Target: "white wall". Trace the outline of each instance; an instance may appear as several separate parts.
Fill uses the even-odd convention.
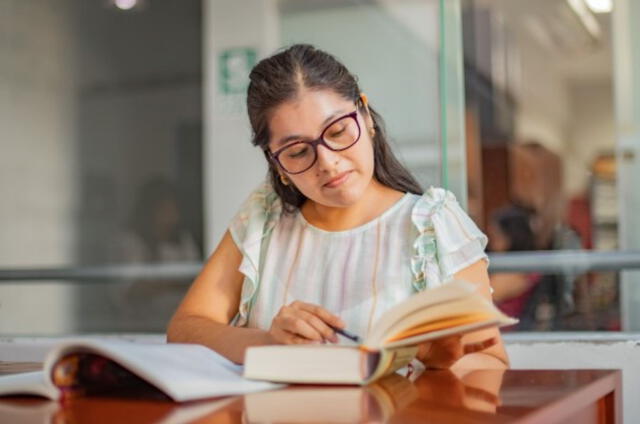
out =
[[[565,192],[570,195],[580,194],[588,187],[591,165],[598,154],[607,152],[612,153],[615,145],[615,119],[613,99],[613,87],[611,81],[598,82],[594,81],[588,83],[571,86],[571,106],[572,116],[566,150],[571,153],[564,158],[565,170]]]
[[[1,133],[0,176],[0,219],[3,223],[0,241],[0,266],[50,265],[66,263],[72,251],[73,229],[70,217],[74,170],[73,155],[75,146],[74,131],[74,99],[75,95],[74,72],[68,46],[72,43],[68,9],[65,5],[43,5],[38,2],[14,0],[2,3],[9,13],[0,13],[0,58],[0,122]]]
[[[569,196],[580,194],[588,187],[590,166],[597,154],[614,149],[615,143],[613,88],[610,75],[606,72],[602,72],[571,79],[555,60],[561,53],[542,46],[524,28],[510,28],[517,39],[516,71],[518,84],[514,91],[518,104],[516,119],[516,142],[538,141],[561,157],[564,167],[564,191]],[[584,54],[578,58],[583,59],[588,56]],[[613,65],[604,63],[604,67]]]
[[[204,59],[205,65],[204,134],[204,162],[205,255],[210,254],[218,243],[238,207],[251,191],[265,178],[267,168],[262,151],[250,143],[251,133],[245,105],[246,96],[242,94],[225,94],[220,91],[218,73],[218,55],[226,49],[242,47],[256,48],[259,60],[272,53],[278,44],[278,24],[277,3],[273,0],[239,0],[231,2],[223,0],[209,0],[204,2]]]
[[[515,132],[517,141],[538,141],[550,149],[561,155],[565,154],[569,122],[571,117],[569,88],[552,60],[553,56],[528,36],[523,29],[512,28],[517,38],[519,85],[514,93],[518,103]]]
[[[68,263],[73,256],[75,235],[72,214],[76,166],[74,162],[75,135],[74,120],[76,85],[70,46],[74,42],[68,1],[61,1],[56,3],[18,0],[7,0],[0,3],[0,145],[0,258],[0,267],[52,266]],[[43,283],[29,285],[27,291],[15,284],[0,284],[0,334],[17,333],[36,327],[45,333],[70,324],[70,288]],[[45,319],[38,313],[44,309],[51,311]]]

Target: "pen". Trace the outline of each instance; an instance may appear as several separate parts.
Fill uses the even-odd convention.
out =
[[[330,326],[335,332],[357,343],[361,342],[360,341],[360,337],[343,329],[337,327],[331,326]]]

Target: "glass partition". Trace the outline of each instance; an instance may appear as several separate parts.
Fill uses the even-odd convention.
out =
[[[201,163],[202,33],[200,1],[87,1],[37,2],[10,0],[0,2],[0,144],[0,214],[3,224],[0,234],[0,270],[48,268],[202,260],[202,168]],[[158,283],[152,280],[112,281],[90,284],[90,280],[67,281],[62,274],[60,280],[42,279],[18,281],[0,280],[0,334],[53,334],[100,331],[163,330],[168,315],[180,299],[190,279]]]
[[[211,251],[245,194],[264,178],[265,167],[259,153],[250,146],[243,94],[250,65],[284,45],[308,41],[334,54],[356,73],[372,104],[385,119],[395,150],[424,186],[448,185],[447,151],[462,136],[461,56],[456,39],[460,35],[458,2],[432,0],[364,1],[192,1],[83,2],[71,0],[53,6],[11,1],[2,3],[0,52],[11,59],[0,64],[0,116],[3,138],[2,218],[12,224],[0,241],[0,334],[59,334],[93,332],[162,331],[202,260]],[[240,167],[247,170],[230,186],[227,175]],[[464,191],[457,187],[457,193],[464,203]],[[445,19],[458,26],[444,28]],[[247,7],[257,12],[247,16]]]
[[[490,240],[492,277],[499,303],[523,318],[520,331],[590,330],[597,331],[635,330],[639,324],[636,304],[639,268],[637,218],[640,196],[634,186],[638,172],[638,81],[638,6],[631,0],[616,1],[613,11],[589,9],[589,2],[558,0],[535,2],[523,0],[300,0],[176,1],[88,2],[76,0],[47,4],[9,0],[0,4],[0,52],[6,60],[0,62],[1,193],[0,216],[6,224],[0,236],[0,334],[61,334],[89,332],[162,332],[177,303],[248,192],[265,177],[264,158],[251,146],[243,92],[251,65],[286,44],[309,42],[334,54],[356,74],[371,103],[385,119],[394,148],[423,186],[443,186],[452,190]],[[228,174],[243,169],[230,185]]]
[[[557,0],[542,2],[519,0],[467,0],[462,2],[466,106],[467,174],[470,214],[489,236],[491,252],[542,251],[556,254],[558,258],[570,259],[574,250],[595,253],[570,262],[555,261],[557,270],[552,276],[543,270],[547,264],[540,261],[538,270],[521,254],[522,269],[507,273],[494,263],[492,279],[498,299],[523,314],[522,331],[593,330],[603,331],[636,330],[639,323],[635,306],[637,271],[618,272],[626,267],[638,268],[637,241],[638,190],[634,188],[637,174],[638,118],[638,54],[637,5],[632,1],[601,2]],[[598,252],[611,252],[605,257],[612,263],[631,254],[635,259],[617,270],[583,273],[569,271],[578,265],[599,262]]]

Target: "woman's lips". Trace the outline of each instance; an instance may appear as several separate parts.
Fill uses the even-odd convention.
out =
[[[324,187],[331,188],[335,188],[344,183],[348,178],[351,172],[352,171],[348,171],[337,175],[337,176],[333,178],[328,182],[324,184]]]

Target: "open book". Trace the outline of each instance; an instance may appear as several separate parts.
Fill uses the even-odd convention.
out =
[[[147,344],[110,340],[79,339],[62,342],[57,345],[47,354],[42,371],[0,376],[0,395],[36,395],[54,400],[82,396],[118,396],[186,401],[247,393],[281,387],[275,384],[245,380],[242,376],[242,367],[233,363],[215,352],[203,346],[192,344]]]
[[[414,358],[420,343],[435,339],[490,327],[515,324],[517,320],[506,316],[476,290],[476,286],[468,282],[456,280],[436,288],[418,293],[386,311],[378,319],[361,345],[284,345],[253,347],[248,349],[245,358],[244,376],[251,379],[281,382],[327,384],[366,384],[405,366]]]

